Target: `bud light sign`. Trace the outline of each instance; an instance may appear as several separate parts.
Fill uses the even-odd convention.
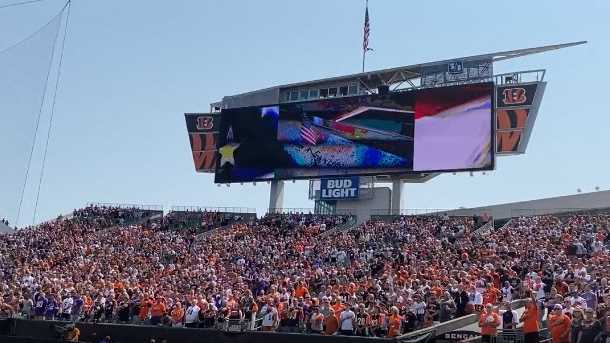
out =
[[[320,199],[325,200],[352,199],[357,199],[359,196],[359,177],[350,177],[348,178],[333,178],[321,179]]]

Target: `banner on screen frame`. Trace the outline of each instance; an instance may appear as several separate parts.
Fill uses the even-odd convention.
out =
[[[342,178],[325,178],[321,179],[320,198],[322,200],[332,200],[353,199],[357,199],[359,196],[359,177],[355,176],[356,177]]]

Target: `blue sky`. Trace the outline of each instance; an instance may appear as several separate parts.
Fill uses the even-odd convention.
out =
[[[260,212],[268,205],[268,184],[216,187],[210,174],[195,174],[188,144],[183,112],[207,112],[210,103],[228,95],[275,85],[358,72],[360,67],[364,0],[256,1],[107,1],[74,0],[44,184],[41,191],[39,218],[50,218],[91,201],[146,204],[256,207]],[[368,70],[477,54],[588,39],[589,44],[495,64],[495,73],[546,67],[548,85],[526,155],[498,158],[496,171],[482,175],[443,175],[424,185],[405,185],[403,208],[451,208],[514,201],[575,193],[577,188],[587,191],[610,188],[610,144],[607,81],[610,77],[609,1],[408,1],[370,0],[371,31],[370,46],[376,50],[367,56]],[[0,9],[0,50],[18,41],[49,21],[65,3],[61,0],[48,0],[32,5]],[[286,183],[285,207],[314,207],[307,197],[308,182]],[[26,224],[31,218],[32,190],[24,200]],[[37,170],[30,181],[37,182]],[[15,1],[0,1],[0,5]]]

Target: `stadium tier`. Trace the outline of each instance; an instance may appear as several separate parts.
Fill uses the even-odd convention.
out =
[[[513,218],[497,229],[475,217],[438,215],[414,216],[393,216],[356,225],[349,216],[277,213],[247,220],[219,212],[171,212],[162,218],[158,211],[93,205],[76,211],[70,216],[0,236],[0,284],[3,294],[0,304],[1,316],[31,320],[55,320],[88,323],[113,323],[193,328],[211,328],[224,331],[262,331],[394,338],[476,313],[485,318],[490,317],[493,323],[481,322],[481,334],[518,328],[525,332],[540,324],[550,327],[551,336],[570,331],[590,335],[607,329],[606,305],[610,303],[610,216],[602,213],[591,215],[573,214]],[[530,299],[520,319],[505,307],[519,299]],[[553,326],[558,321],[565,321],[561,329]],[[476,230],[486,224],[491,230]]]

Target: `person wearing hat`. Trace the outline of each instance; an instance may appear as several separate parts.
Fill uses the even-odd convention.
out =
[[[497,337],[497,328],[500,324],[500,319],[499,315],[495,312],[491,303],[487,303],[483,311],[480,316],[479,321],[479,326],[481,329],[481,343],[496,341],[492,337]]]
[[[548,326],[552,339],[552,343],[569,343],[569,336],[572,324],[571,320],[567,315],[563,313],[563,306],[560,304],[555,304],[551,314],[549,315],[548,322]]]

